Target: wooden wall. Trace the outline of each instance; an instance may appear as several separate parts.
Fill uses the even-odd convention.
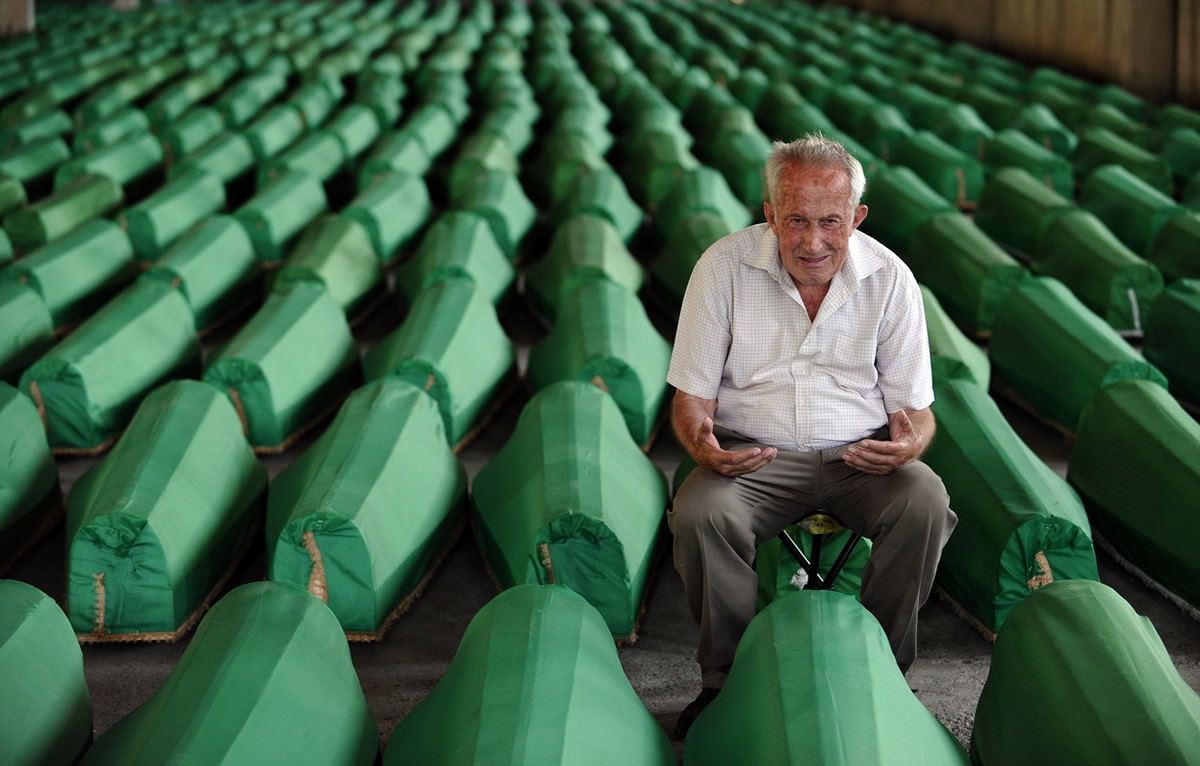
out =
[[[1154,102],[1176,101],[1200,108],[1200,0],[940,0],[838,0],[841,4],[865,9],[908,22],[949,38],[964,40],[1006,54],[1033,65],[1044,64],[1095,80],[1117,83]]]

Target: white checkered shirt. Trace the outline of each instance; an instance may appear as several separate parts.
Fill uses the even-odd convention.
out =
[[[810,321],[798,291],[780,260],[777,238],[765,223],[726,236],[708,248],[692,273],[683,302],[667,380],[680,391],[719,403],[714,422],[761,444],[807,452],[837,446],[864,438],[887,423],[887,415],[903,408],[924,409],[933,403],[932,375],[923,303],[917,282],[903,261],[879,242],[857,230],[851,235],[849,255],[832,281],[815,320]]]

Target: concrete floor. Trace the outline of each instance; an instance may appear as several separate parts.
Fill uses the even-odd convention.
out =
[[[482,557],[468,533],[459,541],[431,581],[425,593],[378,644],[353,644],[350,651],[385,746],[394,726],[430,691],[445,671],[472,616],[498,592],[485,570]],[[679,711],[699,690],[699,672],[692,658],[698,633],[687,611],[680,582],[667,555],[661,556],[649,593],[639,641],[618,651],[630,682],[657,720],[670,732]],[[969,739],[975,708],[989,670],[991,645],[935,596],[921,612],[919,658],[906,677],[920,700],[965,745]],[[86,676],[93,700],[96,736],[148,698],[169,673],[187,646],[187,637],[176,644],[87,645],[83,650]],[[1200,625],[1100,554],[1101,578],[1154,623],[1184,679],[1200,692]],[[25,580],[60,600],[64,591],[63,528],[59,527],[52,536],[24,557],[7,577]],[[528,396],[523,389],[512,396],[460,456],[472,478],[507,439]],[[1056,470],[1064,473],[1067,447],[1059,435],[1005,404],[1006,413],[1022,437]],[[505,327],[525,355],[542,330],[520,305],[505,315]],[[683,452],[665,429],[648,454],[670,477]],[[355,330],[365,345],[397,320],[386,305]],[[266,577],[262,553],[257,551],[242,563],[228,587]],[[59,463],[65,493],[92,460],[64,460]],[[297,456],[305,443],[285,455],[265,459],[272,476]]]

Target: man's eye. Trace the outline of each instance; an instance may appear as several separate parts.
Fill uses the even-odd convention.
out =
[[[840,219],[832,218],[830,219],[822,219],[821,224],[823,228],[828,229],[836,229],[840,227],[841,223]]]

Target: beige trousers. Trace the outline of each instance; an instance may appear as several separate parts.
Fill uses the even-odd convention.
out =
[[[682,579],[692,615],[700,624],[698,656],[704,686],[722,687],[739,641],[756,610],[757,577],[754,567],[757,547],[812,510],[822,509],[838,518],[842,524],[872,540],[872,554],[862,576],[861,601],[883,627],[900,668],[906,671],[916,657],[918,612],[929,596],[942,550],[957,522],[941,479],[926,464],[916,461],[886,476],[866,475],[842,461],[845,446],[816,452],[779,451],[774,461],[753,473],[731,479],[697,467],[677,491],[668,519],[674,538],[674,564]],[[725,450],[754,445],[720,428],[716,434]]]

